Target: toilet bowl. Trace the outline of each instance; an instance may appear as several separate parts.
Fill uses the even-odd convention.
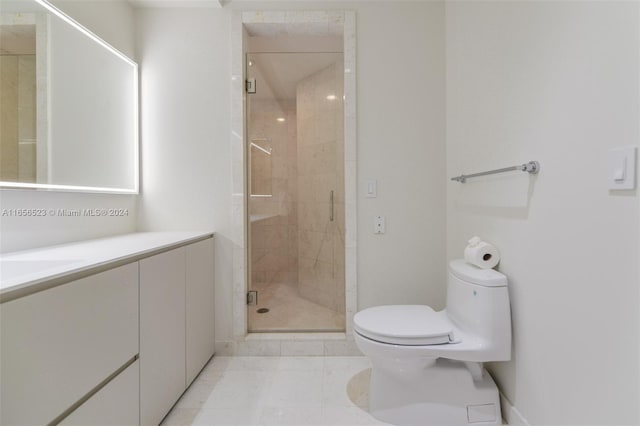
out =
[[[454,260],[449,265],[446,309],[437,312],[427,305],[391,305],[374,307],[358,312],[354,317],[354,335],[357,346],[372,362],[369,409],[375,417],[386,422],[399,425],[434,425],[501,424],[499,396],[495,383],[483,367],[482,362],[510,360],[511,351],[511,325],[507,278],[497,271],[481,269],[460,260]]]

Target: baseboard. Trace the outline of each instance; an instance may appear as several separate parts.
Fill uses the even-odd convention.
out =
[[[530,426],[530,424],[522,415],[517,409],[516,407],[512,405],[508,399],[500,392],[500,402],[501,406],[502,416],[508,425]]]
[[[348,337],[343,333],[254,333],[234,341],[216,341],[216,355],[221,356],[363,356],[352,337]]]

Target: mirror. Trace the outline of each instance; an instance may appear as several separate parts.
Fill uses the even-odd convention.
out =
[[[138,75],[137,64],[68,17],[44,0],[0,0],[0,90],[2,94],[0,106],[0,187],[96,192],[138,193]]]

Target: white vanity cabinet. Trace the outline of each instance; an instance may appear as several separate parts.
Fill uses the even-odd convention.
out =
[[[27,425],[48,424],[58,418],[108,377],[131,361],[138,353],[138,263],[133,263],[0,304],[0,361],[1,411],[0,425]]]
[[[213,238],[186,246],[186,373],[187,385],[192,382],[214,353],[215,349],[214,322],[214,249]]]
[[[186,273],[185,254],[186,249],[182,247],[144,259],[140,261],[140,380],[140,424],[145,426],[158,425],[166,413],[177,400],[186,388],[185,361],[185,312],[186,307],[185,296],[185,277]]]
[[[157,425],[164,417],[214,353],[214,296],[213,263],[214,257],[213,240],[211,238],[140,260],[140,424],[146,426]]]
[[[214,247],[212,233],[182,233],[137,233],[2,257],[0,266],[35,265],[48,259],[84,258],[88,260],[49,275],[43,273],[12,286],[5,277],[0,284],[0,425],[140,425],[149,426],[158,425],[214,353]]]
[[[136,360],[123,371],[118,374],[114,378],[67,417],[62,420],[58,425],[71,426],[96,426],[113,425],[130,426],[137,425],[139,421],[139,360]]]

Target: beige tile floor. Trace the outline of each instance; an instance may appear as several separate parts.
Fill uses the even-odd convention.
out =
[[[270,332],[283,331],[344,331],[345,323],[345,315],[300,297],[295,287],[287,284],[272,284],[254,286],[253,290],[259,291],[258,305],[249,307],[249,319],[250,331],[266,331]],[[261,314],[256,312],[261,308],[268,308],[269,312]]]
[[[316,426],[385,425],[372,417],[368,411],[368,392],[371,362],[365,357],[214,357],[178,402],[162,423],[163,426],[191,425],[294,425],[299,426],[312,425]]]

